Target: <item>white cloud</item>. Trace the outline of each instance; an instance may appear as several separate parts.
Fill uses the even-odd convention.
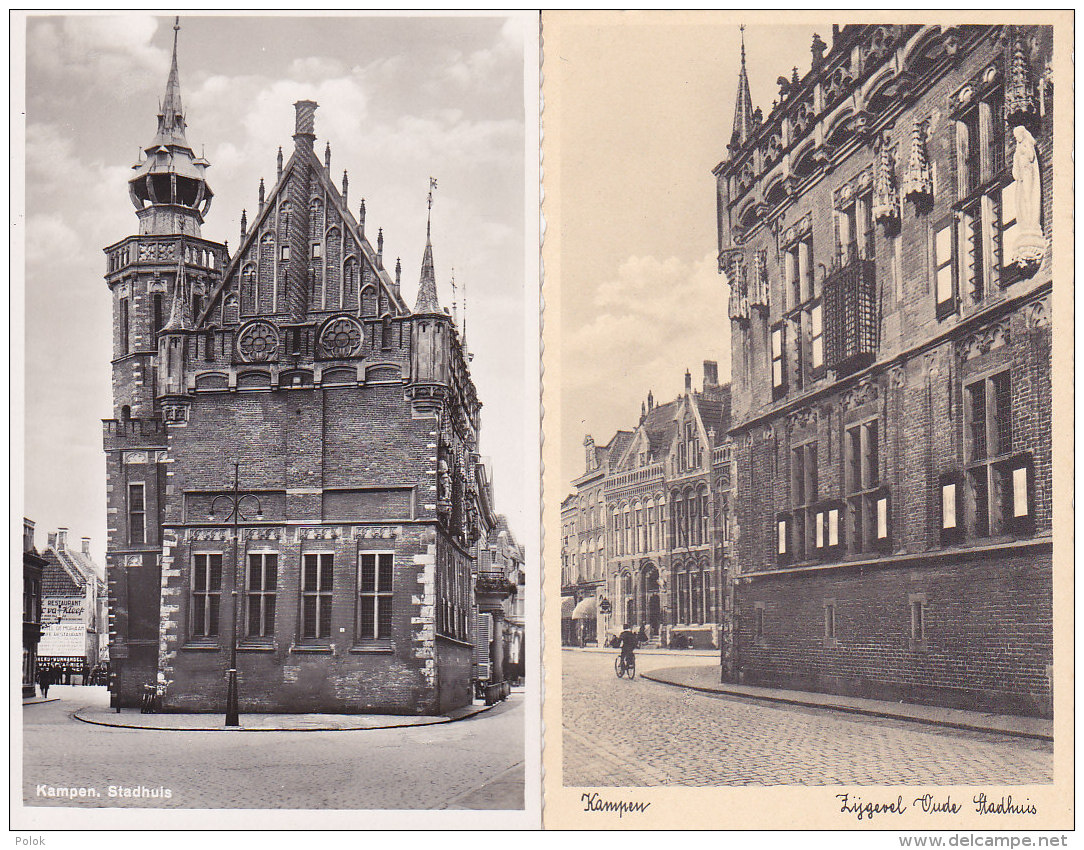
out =
[[[92,78],[101,86],[121,79],[132,80],[137,86],[143,77],[157,85],[169,63],[169,52],[151,43],[158,28],[159,21],[154,16],[136,15],[102,16],[89,15],[54,18],[31,19],[28,26],[27,49],[30,68],[50,76],[73,75]]]
[[[651,390],[657,402],[666,402],[682,391],[686,368],[692,373],[694,388],[701,385],[703,360],[718,361],[720,381],[730,380],[730,327],[727,312],[727,290],[717,270],[713,253],[695,262],[686,262],[674,257],[664,259],[648,256],[632,257],[622,263],[614,277],[599,283],[592,298],[590,318],[565,336],[560,345],[562,361],[562,415],[566,431],[562,457],[570,474],[578,474],[584,430],[602,443],[617,429],[635,427],[641,402]]]

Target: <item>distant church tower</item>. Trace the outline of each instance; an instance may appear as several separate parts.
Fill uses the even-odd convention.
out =
[[[200,238],[201,228],[213,194],[204,174],[210,163],[194,153],[186,138],[177,59],[178,27],[175,23],[172,61],[157,119],[157,132],[133,168],[128,190],[139,221],[139,233],[106,248],[106,280],[113,298],[113,418],[104,421],[104,446],[107,458],[108,539],[107,548],[112,663],[126,704],[136,703],[143,683],[155,681],[158,657],[163,503],[167,491],[164,393],[180,391],[178,369],[193,339],[193,317],[225,268],[226,246]]]

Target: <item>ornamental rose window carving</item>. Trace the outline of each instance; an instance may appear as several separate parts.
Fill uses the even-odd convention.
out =
[[[345,358],[354,356],[360,348],[363,338],[362,328],[358,322],[351,318],[346,316],[333,319],[324,326],[320,336],[320,344],[325,356],[332,358]]]
[[[237,345],[239,353],[246,362],[266,362],[276,358],[279,344],[279,337],[277,329],[268,322],[258,321],[248,325],[240,332]]]

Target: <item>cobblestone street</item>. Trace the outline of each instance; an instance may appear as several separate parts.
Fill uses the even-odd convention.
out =
[[[775,705],[705,694],[637,678],[632,682],[614,677],[613,654],[567,651],[562,653],[564,786],[685,785],[815,785],[1045,783],[1052,781],[1052,743],[788,705]],[[710,658],[654,657],[640,653],[637,658],[638,672],[680,664],[716,663]]]
[[[24,803],[35,806],[182,808],[399,809],[514,809],[523,808],[524,696],[516,692],[507,702],[471,719],[439,725],[378,730],[310,732],[199,732],[119,729],[85,724],[69,717],[84,705],[108,703],[105,688],[54,688],[61,700],[24,707]],[[171,789],[170,799],[109,799],[109,785]],[[38,785],[97,788],[103,797],[71,800],[38,795]]]

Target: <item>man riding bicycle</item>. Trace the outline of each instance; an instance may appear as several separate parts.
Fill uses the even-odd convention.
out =
[[[620,657],[625,664],[635,665],[635,660],[634,652],[639,644],[639,637],[636,632],[632,631],[629,624],[624,624],[623,629],[617,640],[618,644],[621,649]]]

